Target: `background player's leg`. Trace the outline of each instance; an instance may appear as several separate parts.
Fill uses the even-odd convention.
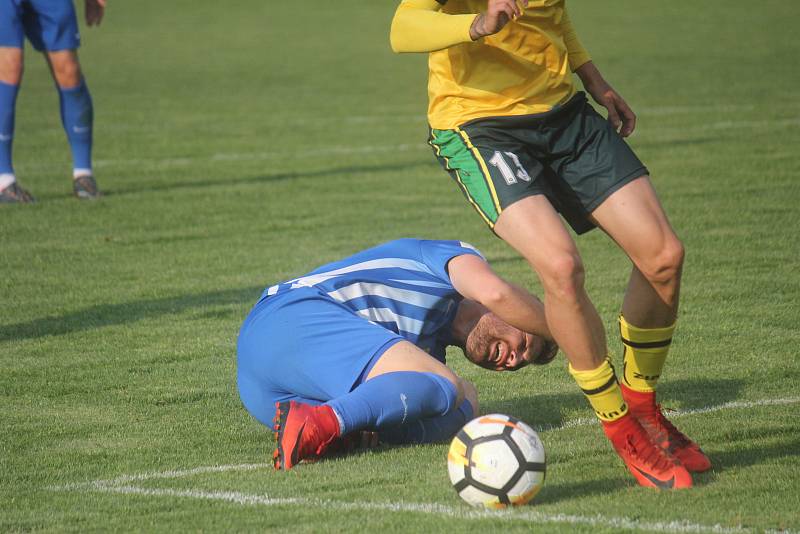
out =
[[[87,86],[82,76],[76,50],[63,50],[54,52],[47,52],[46,56],[59,91],[61,118],[73,156],[73,178],[77,179],[83,176],[92,176],[92,166],[91,155],[93,140],[93,103]]]
[[[13,185],[16,181],[12,163],[12,150],[15,125],[15,106],[23,69],[23,52],[21,48],[9,47],[0,47],[0,193]]]

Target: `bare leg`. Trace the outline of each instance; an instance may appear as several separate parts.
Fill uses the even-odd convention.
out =
[[[82,80],[82,75],[76,50],[61,50],[63,51],[47,52],[45,56],[51,71],[53,78],[60,89],[69,89],[79,86]]]
[[[657,328],[674,324],[677,315],[680,283],[684,254],[684,248],[671,226],[647,176],[643,176],[620,189],[608,198],[593,214],[595,221],[629,256],[634,265],[622,307],[622,313],[629,322],[641,328]]]
[[[0,82],[12,85],[19,85],[21,81],[23,72],[23,50],[19,48],[9,47],[0,47]]]
[[[583,265],[574,241],[555,210],[544,196],[536,195],[516,202],[502,212],[494,228],[495,232],[521,254],[537,273],[543,285],[545,312],[550,331],[575,370],[591,370],[600,366],[607,354],[605,332],[602,322],[584,287],[584,272]]]

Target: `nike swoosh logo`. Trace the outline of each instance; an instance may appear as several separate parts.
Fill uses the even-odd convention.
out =
[[[293,466],[299,464],[299,447],[298,445],[302,437],[303,432],[307,422],[304,421],[299,430],[297,434],[297,438],[295,442],[295,446],[291,452],[291,462]]]
[[[85,127],[73,126],[73,128],[72,128],[75,133],[85,133],[89,131],[90,129],[91,128],[87,126]]]
[[[673,489],[675,480],[674,475],[668,480],[661,480],[655,477],[650,474],[643,471],[637,467],[633,466],[639,473],[653,483],[657,487],[661,489]]]
[[[12,139],[13,135],[8,135],[0,134],[0,141],[9,141]]]

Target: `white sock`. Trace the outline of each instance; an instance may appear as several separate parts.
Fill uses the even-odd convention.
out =
[[[80,168],[77,168],[73,169],[73,179],[76,179],[85,176],[90,176],[90,178],[93,174],[91,169]]]
[[[8,173],[0,174],[0,191],[1,191],[8,187],[16,182],[16,178],[14,174]]]

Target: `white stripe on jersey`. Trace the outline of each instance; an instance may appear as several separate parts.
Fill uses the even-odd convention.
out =
[[[396,282],[405,284],[409,285],[413,285],[425,287],[438,288],[451,290],[452,286],[448,284],[438,282],[428,281],[409,280],[395,279],[390,279],[391,282]]]
[[[361,297],[368,296],[378,296],[413,305],[425,308],[432,308],[442,301],[442,297],[425,293],[392,287],[379,283],[358,282],[328,293],[329,296],[341,302],[344,302]]]
[[[396,323],[401,331],[417,335],[421,333],[424,325],[423,321],[418,320],[407,317],[401,315],[397,315],[395,311],[385,308],[369,308],[365,309],[356,310],[357,314],[362,316],[373,322],[392,323]]]
[[[472,250],[478,254],[481,258],[485,260],[486,259],[480,251],[475,247],[467,242],[459,241],[459,243],[462,248],[466,248]]]
[[[421,272],[435,276],[429,267],[423,263],[412,260],[400,258],[386,258],[366,261],[330,271],[325,273],[319,273],[291,280],[283,283],[291,283],[291,288],[304,287],[309,287],[346,273],[350,273],[355,271],[388,268],[395,268]],[[277,284],[268,288],[267,295],[274,295],[281,284]]]

